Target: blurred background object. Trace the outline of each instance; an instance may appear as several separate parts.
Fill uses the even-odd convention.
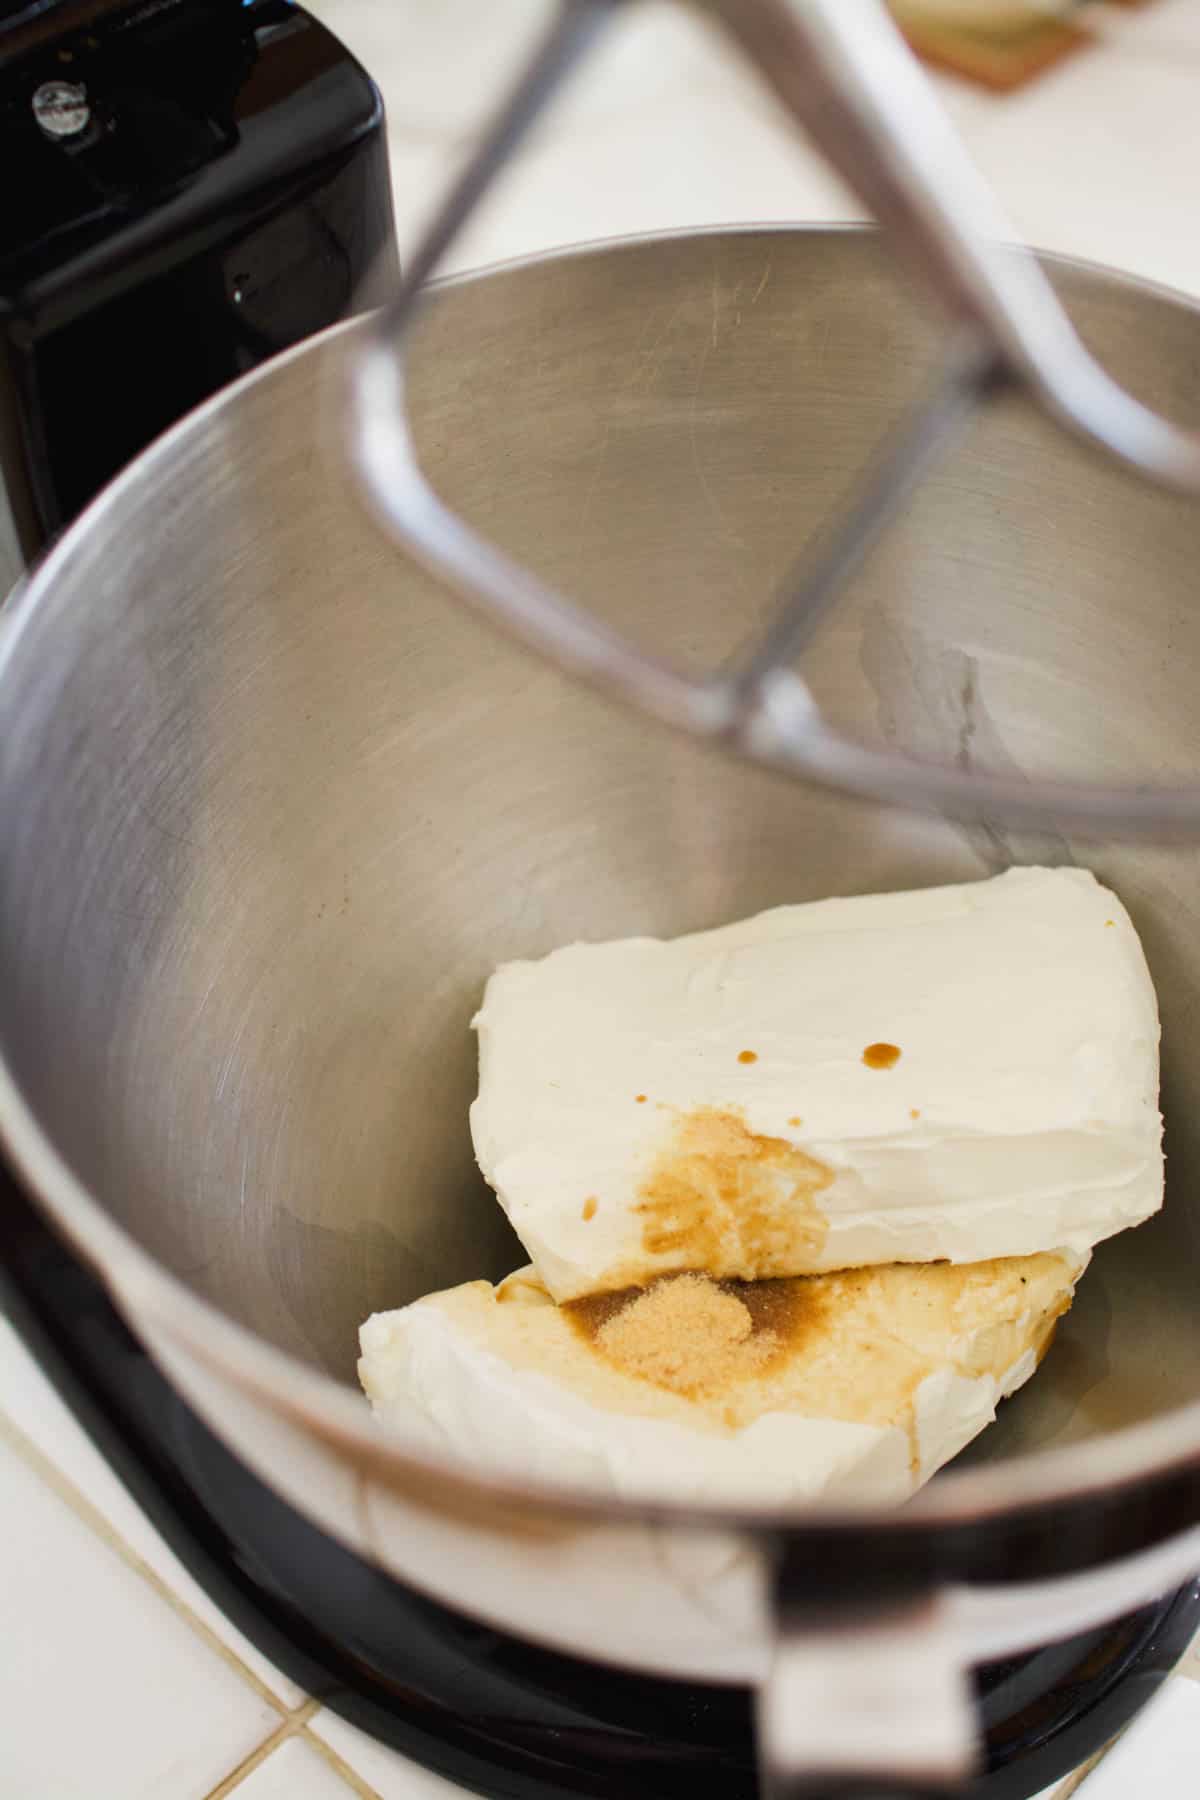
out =
[[[1110,7],[1088,4],[1088,0],[889,0],[891,10],[913,48],[927,61],[999,91],[1014,88],[1093,40]],[[1147,0],[1114,0],[1125,7],[1144,5]]]

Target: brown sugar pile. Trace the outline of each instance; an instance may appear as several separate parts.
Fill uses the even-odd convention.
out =
[[[688,1273],[660,1280],[609,1315],[596,1331],[595,1343],[604,1355],[624,1371],[683,1396],[694,1399],[725,1389],[760,1372],[781,1346],[772,1330],[756,1330],[752,1312],[737,1295],[701,1274]]]

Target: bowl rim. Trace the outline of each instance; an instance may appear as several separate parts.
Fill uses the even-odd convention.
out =
[[[816,1503],[703,1505],[591,1493],[577,1486],[483,1471],[454,1456],[416,1448],[397,1430],[381,1429],[354,1388],[261,1338],[160,1263],[94,1199],[57,1151],[19,1089],[0,1042],[0,1144],[33,1200],[103,1280],[135,1331],[143,1318],[223,1378],[313,1434],[343,1458],[416,1504],[479,1520],[518,1517],[563,1525],[653,1524],[793,1536],[859,1535],[885,1527],[889,1540],[908,1542],[1007,1521],[1017,1528],[1045,1523],[1066,1502],[1140,1515],[1141,1542],[1159,1542],[1182,1523],[1170,1506],[1150,1525],[1148,1500],[1156,1489],[1178,1493],[1181,1480],[1200,1522],[1200,1399],[1151,1419],[1074,1445],[1030,1451],[983,1467],[947,1469],[900,1507]],[[165,472],[211,421],[253,387],[285,379],[292,362],[321,354],[333,341],[366,330],[366,314],[330,327],[249,372],[188,413],[125,468],[20,580],[0,614],[0,694],[27,628],[103,518],[135,502],[148,470]],[[879,231],[868,223],[743,223],[632,234],[557,247],[452,273],[433,284],[446,289],[553,262],[621,253],[678,240],[739,237],[876,238]],[[1200,301],[1164,284],[1074,256],[1034,252],[1050,269],[1082,275],[1090,285],[1133,291],[1200,315]],[[1083,1568],[1097,1559],[1096,1546],[1080,1541],[1077,1555],[1060,1543],[1057,1566]]]

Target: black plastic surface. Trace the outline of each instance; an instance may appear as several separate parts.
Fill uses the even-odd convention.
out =
[[[371,79],[333,34],[289,0],[153,0],[153,4],[104,10],[82,24],[76,7],[62,8],[63,33],[13,59],[0,17],[0,164],[6,171],[0,246],[0,463],[24,554],[31,557],[137,452],[193,406],[264,359],[371,302],[370,275],[382,282],[394,268],[390,185],[381,99]],[[86,93],[89,121],[76,135],[54,139],[38,124],[32,97],[46,82],[66,80]]]

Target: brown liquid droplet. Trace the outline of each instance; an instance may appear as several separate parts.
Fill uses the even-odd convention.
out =
[[[581,1214],[583,1221],[588,1222],[595,1216],[598,1206],[598,1202],[596,1196],[590,1196],[584,1201]]]
[[[887,1069],[893,1067],[900,1058],[901,1054],[900,1048],[890,1043],[879,1042],[867,1046],[862,1055],[862,1060],[865,1065],[874,1069]]]
[[[663,1152],[640,1187],[634,1209],[642,1218],[642,1249],[668,1269],[697,1270],[744,1279],[791,1274],[821,1250],[828,1224],[814,1197],[833,1183],[833,1170],[786,1140],[753,1134],[734,1110],[701,1109],[680,1119],[673,1142]]]
[[[752,1050],[746,1049],[740,1052],[737,1059],[740,1064],[747,1065],[755,1063],[758,1060],[757,1053]]]
[[[647,1099],[646,1094],[639,1094],[635,1096],[636,1103],[641,1104],[645,1103]]]

